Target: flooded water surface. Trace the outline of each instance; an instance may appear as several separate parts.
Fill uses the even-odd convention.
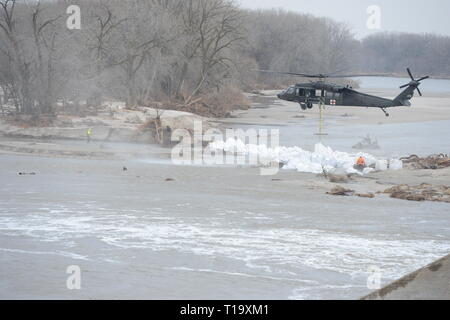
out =
[[[123,162],[40,158],[4,155],[0,157],[0,298],[65,299],[89,298],[186,299],[318,299],[327,298],[354,299],[370,292],[366,282],[374,267],[380,270],[383,285],[448,253],[450,249],[449,205],[436,203],[414,203],[381,197],[375,206],[369,204],[370,199],[330,197],[321,192],[296,185],[294,180],[311,179],[309,175],[298,175],[282,172],[280,178],[295,179],[287,184],[273,182],[271,177],[261,177],[254,169],[182,167],[135,160],[125,163],[129,171],[123,172]],[[81,290],[69,290],[66,285],[68,267],[74,265],[81,269]],[[16,172],[32,172],[37,175],[20,175]]]

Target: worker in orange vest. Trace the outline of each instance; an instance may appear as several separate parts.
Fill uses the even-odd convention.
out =
[[[360,156],[357,160],[356,162],[355,169],[362,171],[363,170],[366,168],[366,161],[364,157]]]

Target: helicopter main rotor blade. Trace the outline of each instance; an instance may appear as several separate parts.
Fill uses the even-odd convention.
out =
[[[388,74],[348,74],[346,75],[327,75],[324,77],[329,78],[346,78],[363,77],[381,77],[392,76]]]
[[[428,76],[424,76],[426,77],[423,77],[417,80],[418,82],[422,81],[426,79],[427,79],[431,78]]]
[[[420,96],[422,96],[422,94],[419,88],[416,88]]]
[[[407,68],[407,71],[410,77],[414,82],[415,80],[411,72],[410,68]]]
[[[256,71],[264,73],[271,73],[276,74],[289,75],[303,77],[314,78],[318,78],[322,76],[323,75],[314,75],[298,73],[286,72],[275,71],[269,70],[254,70]]]
[[[303,77],[308,78],[343,78],[364,77],[380,77],[391,76],[388,74],[346,74],[342,75],[328,74],[308,74],[302,73],[284,72],[268,70],[254,70],[256,71],[264,73],[270,73],[287,75]]]

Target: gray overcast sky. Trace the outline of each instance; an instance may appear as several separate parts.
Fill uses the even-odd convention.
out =
[[[280,8],[297,12],[310,13],[316,16],[326,16],[342,22],[347,22],[351,27],[358,39],[374,32],[366,27],[367,20],[369,16],[366,12],[369,5],[378,5],[381,9],[381,31],[395,31],[419,33],[430,32],[450,36],[450,0],[444,0],[338,0],[235,0],[245,8]]]

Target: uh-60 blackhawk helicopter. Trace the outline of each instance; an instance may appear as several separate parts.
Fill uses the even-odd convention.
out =
[[[346,106],[365,107],[380,108],[388,118],[389,114],[386,109],[394,107],[407,106],[411,106],[410,101],[414,95],[415,89],[422,96],[419,86],[423,80],[428,79],[429,75],[418,79],[414,78],[409,68],[406,69],[411,79],[409,83],[399,87],[402,89],[407,88],[402,92],[393,100],[381,97],[370,95],[353,90],[350,86],[343,86],[324,82],[328,78],[347,78],[369,76],[385,76],[387,75],[372,74],[336,75],[314,74],[307,74],[264,70],[260,70],[261,72],[282,74],[307,78],[315,78],[319,81],[312,81],[308,83],[300,83],[289,87],[278,94],[278,98],[283,100],[295,102],[299,103],[303,110],[312,109],[314,104],[320,104],[334,106]]]

